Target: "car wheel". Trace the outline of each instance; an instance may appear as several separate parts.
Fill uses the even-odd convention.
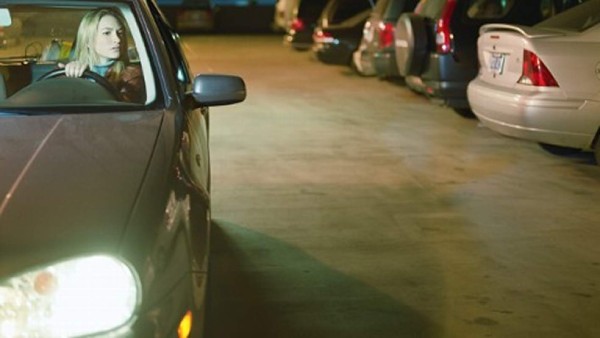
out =
[[[396,25],[395,34],[395,52],[398,70],[399,74],[404,77],[411,75],[419,75],[423,68],[426,57],[427,47],[427,35],[425,18],[413,13],[404,13],[399,18]]]
[[[563,156],[567,156],[576,154],[582,151],[578,148],[567,147],[555,145],[544,143],[539,143],[539,146],[546,151],[554,155]]]

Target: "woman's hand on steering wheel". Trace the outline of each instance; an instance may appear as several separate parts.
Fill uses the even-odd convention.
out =
[[[72,61],[64,65],[60,63],[59,62],[59,67],[65,69],[65,76],[70,77],[81,77],[86,69],[88,68],[87,64],[82,63],[78,61]]]

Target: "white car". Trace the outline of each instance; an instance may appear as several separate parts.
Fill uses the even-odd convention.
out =
[[[283,32],[287,31],[290,27],[294,16],[294,12],[297,11],[299,0],[278,0],[275,5],[274,11],[274,15],[272,25],[272,29],[277,32]]]
[[[500,24],[490,24],[482,26],[478,42],[478,54],[480,69],[477,77],[469,83],[467,93],[470,106],[483,125],[501,134],[537,142],[545,149],[554,153],[575,150],[595,151],[596,160],[600,165],[600,0],[589,0],[581,4],[531,27]]]

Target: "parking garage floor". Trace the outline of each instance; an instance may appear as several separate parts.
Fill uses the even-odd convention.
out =
[[[211,109],[213,224],[208,337],[215,338],[260,337],[264,338],[519,337],[600,337],[600,170],[589,153],[562,158],[545,152],[533,143],[500,136],[449,109],[431,104],[398,82],[356,76],[349,68],[320,64],[306,52],[296,52],[282,45],[280,36],[185,35],[183,39],[193,72],[240,74],[247,82],[248,98],[243,104]]]

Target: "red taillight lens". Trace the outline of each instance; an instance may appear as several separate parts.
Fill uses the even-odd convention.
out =
[[[313,34],[313,41],[317,43],[329,43],[333,41],[333,37],[331,33],[322,31],[321,29],[316,29]]]
[[[453,51],[452,44],[453,37],[452,33],[450,29],[450,24],[452,15],[456,6],[456,0],[447,0],[446,4],[443,9],[442,14],[436,25],[436,49],[437,53],[445,54]]]
[[[293,20],[291,25],[291,29],[295,31],[301,31],[305,29],[305,25],[303,21],[301,19],[297,18]]]
[[[393,23],[381,23],[378,27],[379,31],[379,40],[380,48],[385,48],[390,47],[393,45],[394,41],[394,30],[395,28]]]
[[[534,53],[524,49],[523,58],[522,76],[517,83],[535,86],[552,87],[558,87],[558,83],[547,68],[541,59]]]

